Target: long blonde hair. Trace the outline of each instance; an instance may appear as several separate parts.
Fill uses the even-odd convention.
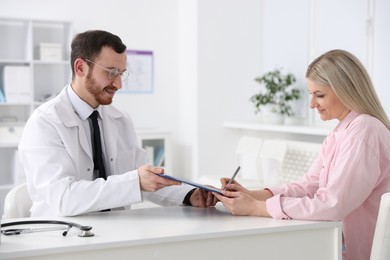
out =
[[[390,130],[390,122],[376,93],[369,75],[365,68],[357,57],[347,51],[335,49],[325,53],[314,60],[308,67],[305,77],[319,84],[325,86],[330,86],[344,105],[354,111],[367,114],[377,118],[379,120]]]

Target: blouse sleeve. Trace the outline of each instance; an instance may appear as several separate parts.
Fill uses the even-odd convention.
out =
[[[343,136],[340,136],[339,141],[335,141],[330,150],[322,150],[320,157],[305,177],[302,182],[294,183],[270,190],[276,195],[266,201],[267,210],[272,217],[279,219],[286,219],[291,218],[295,219],[316,220],[341,220],[352,211],[361,205],[371,192],[380,174],[377,149],[378,145],[373,139],[368,137],[369,133],[351,129],[353,131],[346,131]]]

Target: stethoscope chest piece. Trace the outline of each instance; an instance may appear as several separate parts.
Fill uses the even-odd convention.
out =
[[[88,226],[83,226],[80,228],[81,232],[77,235],[80,237],[90,237],[95,235],[93,234],[95,233],[91,232],[92,227]]]

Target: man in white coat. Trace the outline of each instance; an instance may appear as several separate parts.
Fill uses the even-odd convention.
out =
[[[122,86],[122,82],[127,76],[125,46],[119,37],[104,31],[88,31],[76,35],[72,42],[71,51],[72,83],[66,86],[58,96],[37,108],[27,122],[19,145],[20,158],[26,173],[27,185],[33,204],[31,210],[31,216],[72,216],[101,210],[121,208],[140,202],[145,198],[161,205],[179,205],[184,204],[201,207],[215,206],[216,199],[212,194],[156,175],[163,172],[163,168],[147,165],[147,153],[138,146],[133,123],[130,117],[111,105],[114,95]],[[104,177],[98,175],[101,171],[94,161],[94,146],[91,120],[89,116],[95,111],[99,112],[98,123],[100,129],[103,169]]]

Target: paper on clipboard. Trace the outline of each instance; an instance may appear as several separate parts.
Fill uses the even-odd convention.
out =
[[[179,178],[164,174],[156,174],[164,178],[173,180],[188,184],[189,185],[193,186],[197,188],[199,188],[206,191],[214,192],[218,193],[222,195],[221,189],[216,188],[209,186],[204,185],[193,182]]]

